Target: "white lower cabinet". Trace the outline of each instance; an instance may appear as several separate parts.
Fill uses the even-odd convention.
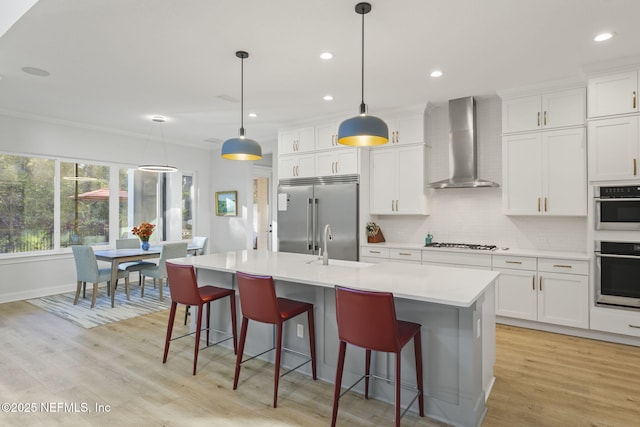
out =
[[[634,311],[611,308],[593,307],[591,310],[590,329],[594,330],[614,333],[632,336],[636,337],[640,337],[640,312]]]
[[[390,248],[387,247],[383,248],[378,248],[370,246],[361,246],[360,251],[360,262],[366,262],[377,263],[390,261],[394,262],[421,263],[421,251],[414,249]]]
[[[437,265],[451,267],[476,269],[485,270],[491,270],[491,255],[489,254],[468,253],[462,252],[435,250],[422,250],[422,264],[429,265]]]
[[[507,256],[493,256],[494,270],[501,272],[496,287],[496,315],[580,328],[589,328],[589,310],[588,261]]]

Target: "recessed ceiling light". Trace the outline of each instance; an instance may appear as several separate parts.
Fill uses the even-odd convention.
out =
[[[24,72],[31,75],[43,77],[49,76],[51,74],[47,71],[36,67],[31,67],[27,66],[20,69]]]
[[[439,70],[435,70],[430,73],[430,76],[435,78],[440,77],[443,75],[443,72]]]
[[[331,101],[333,100],[333,96],[328,94],[323,97],[323,99],[326,101]]]
[[[158,115],[156,115],[151,117],[151,120],[154,122],[162,123],[166,121],[166,117]]]
[[[594,41],[598,42],[602,42],[611,39],[614,35],[614,33],[610,33],[607,32],[599,34],[594,38]]]
[[[323,52],[320,54],[320,58],[324,60],[329,60],[333,58],[333,53],[329,52]]]
[[[248,117],[252,118],[256,118],[257,116],[257,114],[255,113],[250,113],[249,112]]]

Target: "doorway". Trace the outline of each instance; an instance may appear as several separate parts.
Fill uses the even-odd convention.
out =
[[[272,246],[271,206],[270,201],[271,173],[271,168],[264,168],[254,167],[253,188],[253,250],[271,250]]]

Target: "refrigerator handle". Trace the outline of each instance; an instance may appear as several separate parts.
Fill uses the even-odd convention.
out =
[[[317,251],[319,249],[320,239],[318,233],[319,233],[318,226],[318,199],[314,197],[314,204],[313,225],[314,247],[313,251]]]
[[[313,199],[309,198],[307,200],[307,246],[309,251],[313,251],[313,245],[311,241],[312,235],[312,220],[311,216],[312,212],[312,207]]]

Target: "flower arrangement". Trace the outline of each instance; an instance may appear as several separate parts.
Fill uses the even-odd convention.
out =
[[[155,228],[155,225],[148,222],[143,222],[138,226],[136,226],[131,230],[132,234],[138,236],[140,240],[147,243]]]

